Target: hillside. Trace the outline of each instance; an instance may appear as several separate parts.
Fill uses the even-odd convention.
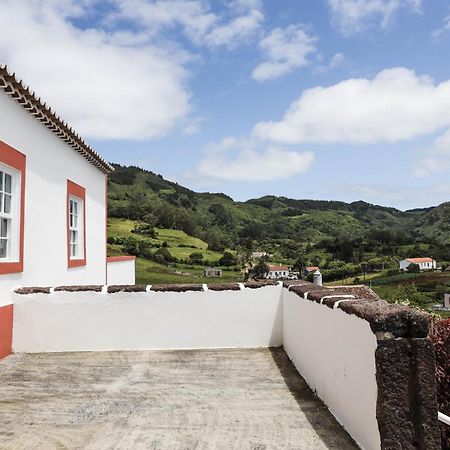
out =
[[[239,203],[222,193],[198,193],[165,179],[160,175],[139,168],[114,165],[116,170],[110,175],[109,192],[109,213],[111,217],[135,220],[145,222],[148,226],[163,229],[180,230],[207,243],[209,251],[222,252],[228,248],[261,249],[274,254],[279,260],[294,261],[301,255],[311,261],[314,257],[322,264],[333,259],[356,263],[391,256],[394,261],[403,255],[414,256],[425,249],[418,247],[421,243],[438,258],[450,261],[450,202],[434,208],[420,209],[403,212],[394,208],[379,206],[360,201],[351,203],[333,201],[297,200],[284,197],[267,196]]]

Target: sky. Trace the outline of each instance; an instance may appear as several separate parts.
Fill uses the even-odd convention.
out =
[[[221,192],[241,201],[270,194],[298,198],[352,201],[360,200],[405,209],[433,206],[450,200],[450,0],[0,0],[0,62],[10,68],[110,162],[140,166],[195,190]]]

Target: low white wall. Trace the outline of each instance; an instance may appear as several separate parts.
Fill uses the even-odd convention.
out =
[[[329,408],[332,413],[363,449],[370,450],[377,450],[381,448],[380,438],[376,416],[377,390],[376,377],[375,352],[377,345],[376,338],[367,322],[357,317],[302,298],[283,288],[283,347],[299,372],[311,387]]]
[[[135,285],[135,260],[133,259],[115,260],[107,260],[107,283],[110,285]]]
[[[240,291],[173,292],[118,293],[112,294],[89,292],[76,293],[60,292],[49,294],[14,295],[14,319],[13,352],[44,352],[172,349],[237,347],[265,347],[282,345],[282,318],[281,285],[253,289],[247,288]]]

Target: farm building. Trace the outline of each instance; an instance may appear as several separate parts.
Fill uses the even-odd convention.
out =
[[[269,271],[266,277],[266,278],[271,279],[278,279],[287,278],[289,275],[289,267],[284,265],[269,265]]]
[[[412,264],[417,264],[419,267],[421,271],[426,270],[432,270],[436,269],[436,261],[433,259],[429,257],[424,257],[422,258],[410,258],[404,259],[399,262],[400,270],[407,270],[408,267]]]
[[[222,270],[218,268],[214,267],[209,267],[204,269],[204,276],[207,277],[222,277]]]

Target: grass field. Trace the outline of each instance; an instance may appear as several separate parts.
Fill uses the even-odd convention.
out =
[[[161,264],[149,259],[138,257],[136,261],[136,284],[193,283],[206,283],[211,284],[242,281],[243,275],[239,272],[222,267],[223,274],[222,278],[207,278],[203,276],[205,265],[195,265],[180,263],[167,265]],[[173,256],[180,260],[186,259],[194,252],[202,253],[205,261],[215,263],[221,258],[221,253],[208,250],[205,242],[197,238],[188,235],[182,231],[156,228],[157,238],[146,237],[132,232],[136,222],[131,220],[114,218],[109,218],[108,223],[108,237],[132,237],[139,240],[147,240],[160,245],[165,241],[168,245],[168,249]],[[108,244],[108,256],[122,255],[123,251],[121,245]]]

